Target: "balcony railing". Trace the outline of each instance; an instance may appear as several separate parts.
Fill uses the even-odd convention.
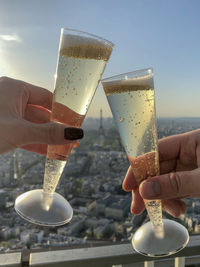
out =
[[[0,254],[0,267],[23,267],[27,266],[40,267],[100,267],[173,267],[182,267],[194,264],[200,264],[200,235],[195,236],[191,236],[187,247],[178,253],[169,257],[161,258],[152,258],[141,255],[134,251],[130,243],[124,244],[85,248],[68,249],[45,251],[36,252],[27,250],[21,252],[17,252]]]

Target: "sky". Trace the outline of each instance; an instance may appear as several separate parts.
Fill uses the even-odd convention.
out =
[[[0,76],[4,75],[38,85],[53,91],[54,83],[54,76],[56,69],[58,45],[59,45],[60,29],[64,27],[76,29],[92,33],[112,41],[116,45],[103,75],[104,78],[123,73],[145,68],[152,67],[154,71],[154,76],[157,117],[200,117],[200,85],[199,81],[200,73],[200,1],[196,0],[0,0]],[[98,117],[102,107],[104,117],[111,116],[109,107],[101,85],[98,88],[87,116]]]

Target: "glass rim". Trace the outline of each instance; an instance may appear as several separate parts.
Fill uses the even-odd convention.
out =
[[[148,71],[149,73],[147,74],[152,74],[153,76],[153,69],[151,66],[150,68],[146,68],[133,71],[127,72],[112,76],[102,79],[101,82],[105,82],[111,80],[124,76],[124,78],[125,80],[125,76],[132,74],[143,73],[144,73]],[[145,74],[140,76],[139,75],[137,76],[134,77],[141,77],[145,76]],[[122,80],[123,80],[123,79],[119,79]]]
[[[107,43],[112,47],[116,46],[115,45],[114,43],[104,38],[94,34],[90,33],[84,31],[71,28],[63,27],[61,29],[61,33],[64,33],[64,31],[69,31],[79,33],[81,34],[90,36],[96,39],[98,39]]]

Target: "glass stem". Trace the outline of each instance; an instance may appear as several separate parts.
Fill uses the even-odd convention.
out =
[[[43,188],[44,194],[53,194],[56,188],[65,166],[67,161],[63,161],[54,159],[46,158],[45,169],[44,179]]]
[[[146,208],[151,222],[154,230],[155,235],[159,238],[163,238],[164,236],[164,231],[162,217],[162,208],[161,201],[159,200],[147,201],[146,199],[145,204]]]

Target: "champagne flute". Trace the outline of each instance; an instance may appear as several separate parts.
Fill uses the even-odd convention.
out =
[[[95,92],[110,56],[113,48],[113,44],[106,40],[97,36],[76,30],[63,28],[61,31],[55,87],[53,99],[51,121],[56,121],[60,123],[64,123],[74,127],[80,127],[84,119]],[[70,221],[73,215],[73,211],[69,203],[62,196],[55,192],[59,180],[71,151],[75,143],[67,145],[48,145],[44,178],[43,189],[30,191],[23,194],[18,197],[15,202],[15,208],[18,214],[30,222],[41,225],[55,226],[62,225]]]
[[[154,86],[153,81],[153,71],[150,67],[149,69],[140,70],[119,75],[102,80],[103,87],[119,132],[122,143],[125,150],[134,174],[135,179],[139,185],[143,180],[153,176],[159,175],[159,160],[157,140],[156,115],[155,108]],[[162,209],[160,200],[147,201],[146,199],[145,204],[150,220],[151,221],[141,226],[135,233],[132,239],[132,244],[135,250],[144,255],[158,257],[169,255],[174,253],[184,248],[189,240],[189,235],[187,229],[180,224],[174,221],[166,219],[162,219]]]

